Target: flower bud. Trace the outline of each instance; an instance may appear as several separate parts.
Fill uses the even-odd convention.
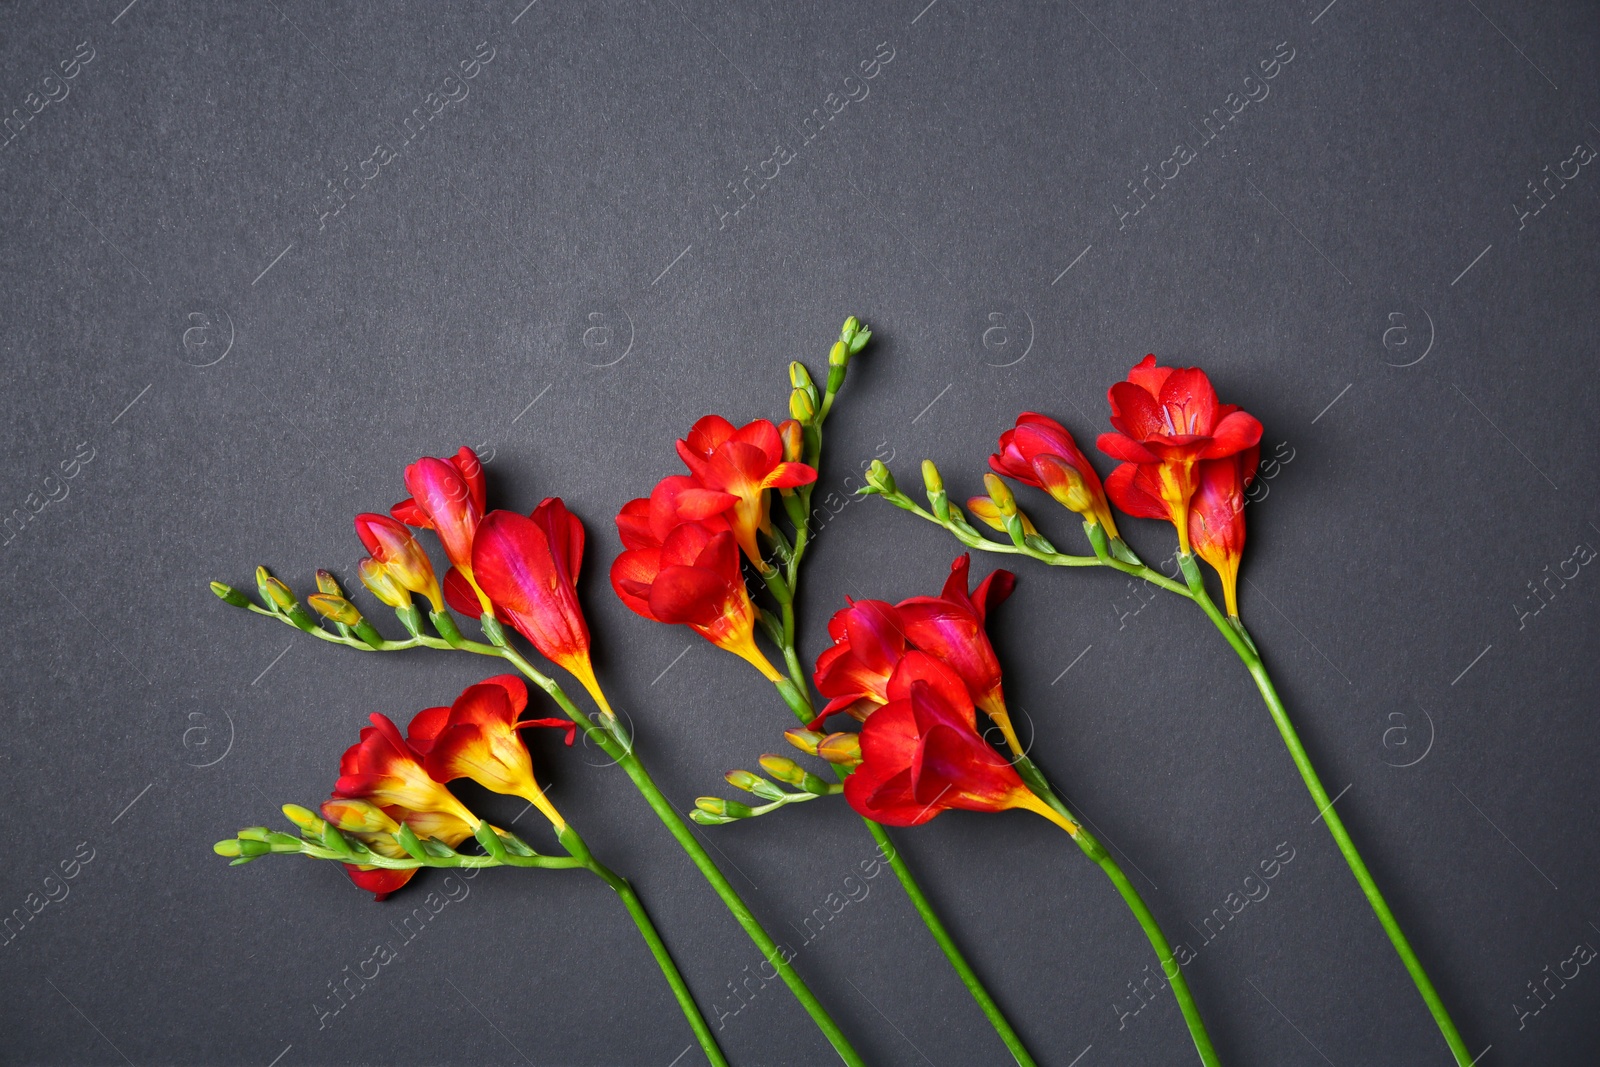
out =
[[[216,842],[213,846],[213,850],[217,855],[229,858],[235,858],[241,856],[241,842],[237,839],[227,839]]]
[[[861,330],[861,325],[857,317],[852,315],[848,317],[843,324],[841,330],[841,340],[847,345],[851,343],[855,336]]]
[[[731,801],[716,797],[701,797],[696,799],[696,809],[710,815],[725,818],[746,818],[751,816],[755,813],[750,807],[736,801]]]
[[[795,747],[806,754],[814,756],[818,754],[818,746],[825,735],[808,729],[795,728],[785,731],[784,737]]]
[[[1036,464],[1050,469],[1055,473],[1047,485],[1047,490],[1056,501],[1076,513],[1091,521],[1099,522],[1096,511],[1097,500],[1081,475],[1074,467],[1056,457],[1042,456],[1036,459]]]
[[[922,461],[921,469],[926,491],[930,497],[945,493],[945,487],[940,473],[937,467],[931,459],[926,459]]]
[[[763,779],[749,771],[741,770],[727,772],[725,778],[729,784],[745,792],[755,792],[766,784]]]
[[[325,820],[309,810],[297,805],[287,804],[282,806],[282,812],[287,819],[304,831],[319,837],[326,825]]]
[[[851,353],[850,346],[843,340],[834,343],[829,354],[829,368],[845,367],[848,365]]]
[[[862,324],[847,342],[851,355],[858,354],[870,340],[872,335],[871,330]]]
[[[809,392],[815,392],[816,387],[805,365],[798,361],[792,361],[789,366],[789,376],[792,388]]]
[[[865,476],[868,485],[881,493],[895,493],[897,489],[895,480],[889,468],[880,460],[874,459]]]
[[[265,567],[258,565],[255,574],[258,592],[262,601],[270,606],[273,601],[268,590],[268,586],[271,576]]]
[[[826,736],[819,744],[817,754],[834,765],[852,766],[859,764],[862,758],[861,754],[860,735],[856,733],[834,733]]]
[[[209,587],[214,594],[225,602],[235,607],[248,608],[251,603],[248,597],[237,589],[220,582],[212,581]]]
[[[320,593],[308,595],[308,602],[318,613],[335,622],[350,626],[354,626],[363,621],[363,617],[355,605],[341,596]]]
[[[399,828],[398,823],[379,807],[369,801],[358,799],[335,798],[327,801],[321,806],[322,813],[331,823],[343,831],[355,833],[395,833]]]
[[[786,462],[797,462],[803,460],[804,444],[804,430],[800,422],[792,419],[779,424],[779,432],[783,448],[783,457]]]
[[[358,574],[361,581],[377,599],[388,606],[397,610],[411,607],[411,593],[397,582],[385,567],[369,557],[362,559],[358,565]]]
[[[968,511],[986,525],[1000,532],[1006,532],[1005,520],[996,504],[988,497],[979,496],[971,498],[967,501]],[[1016,512],[1017,516],[1021,521],[1025,536],[1036,536],[1038,532],[1026,514]]]
[[[792,391],[789,403],[789,412],[793,418],[802,424],[808,424],[814,419],[816,412],[815,402],[809,393],[803,389],[797,388]]]
[[[985,473],[984,478],[984,484],[989,493],[989,498],[1002,518],[1008,518],[1016,514],[1017,510],[1015,498],[1008,484],[994,473]]]
[[[763,768],[773,779],[792,785],[800,784],[806,773],[802,767],[794,761],[785,757],[770,754],[760,757],[760,764]]]
[[[344,597],[343,592],[334,576],[328,571],[320,568],[316,573],[316,583],[320,592],[331,596]]]
[[[269,576],[266,580],[265,585],[267,596],[280,610],[287,612],[298,606],[298,602],[291,590],[280,580]]]

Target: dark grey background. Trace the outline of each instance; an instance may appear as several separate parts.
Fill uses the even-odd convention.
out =
[[[939,459],[958,499],[972,493],[995,437],[1023,407],[1056,415],[1087,443],[1104,427],[1104,389],[1147,351],[1210,371],[1225,397],[1259,415],[1282,462],[1250,513],[1243,607],[1339,805],[1482,1064],[1593,1064],[1600,977],[1588,966],[1535,1016],[1527,984],[1600,935],[1596,882],[1596,572],[1586,566],[1539,611],[1529,588],[1599,539],[1593,321],[1598,173],[1589,164],[1536,215],[1529,185],[1599,139],[1595,12],[1587,5],[1304,3],[805,4],[504,2],[330,9],[304,0],[214,5],[109,2],[8,4],[0,26],[4,111],[32,115],[1,153],[4,510],[44,506],[4,547],[3,785],[8,830],[0,909],[20,907],[83,841],[94,857],[2,952],[3,1059],[17,1063],[689,1064],[689,1034],[617,901],[580,874],[489,871],[320,1030],[315,1006],[424,893],[375,906],[330,865],[278,860],[230,870],[208,846],[287,801],[319,802],[366,714],[405,715],[451,697],[490,666],[466,655],[357,656],[223,606],[204,587],[266,563],[304,591],[317,565],[353,579],[352,514],[398,500],[405,461],[479,445],[503,507],[561,494],[592,531],[583,589],[603,674],[664,788],[681,807],[780,742],[788,714],[754,673],[690,635],[631,616],[605,584],[617,507],[678,466],[670,445],[700,413],[781,417],[787,359],[820,361],[846,313],[876,330],[831,421],[822,488],[835,492],[877,451],[910,483],[923,455]],[[994,624],[1013,704],[1032,718],[1038,758],[1118,849],[1174,938],[1182,938],[1283,842],[1296,858],[1188,970],[1227,1064],[1447,1064],[1445,1047],[1321,824],[1244,672],[1200,614],[1168,596],[1145,603],[1119,576],[1028,567]],[[1151,953],[1102,875],[1042,819],[957,813],[896,837],[1043,1064],[1193,1063],[1170,996],[1117,1026]],[[887,876],[805,948],[796,963],[874,1064],[1000,1064],[1005,1054]],[[637,879],[698,993],[715,1005],[759,958],[617,772],[543,737],[536,752],[560,802],[606,860]],[[704,831],[762,919],[785,938],[872,849],[842,803],[817,803],[763,822]],[[846,593],[896,598],[937,589],[957,546],[938,531],[876,502],[857,502],[822,530],[804,591],[805,655]],[[723,1027],[725,1049],[739,1063],[826,1064],[829,1052],[791,999],[773,985]],[[483,41],[493,61],[336,216],[328,187],[372,155]],[[1195,131],[1283,41],[1294,59],[1205,149]],[[885,41],[894,57],[809,145],[801,126]],[[1119,223],[1118,203],[1182,141],[1199,154],[1147,208]],[[748,208],[719,226],[719,208],[780,142],[798,155]],[[62,100],[33,115],[24,99],[85,40],[93,52]],[[1171,552],[1170,530],[1130,520],[1131,540],[1151,559]],[[1071,517],[1029,497],[1046,529],[1076,546]],[[83,442],[94,457],[69,481],[45,481]]]

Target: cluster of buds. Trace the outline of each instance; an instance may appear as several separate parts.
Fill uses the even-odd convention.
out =
[[[843,787],[837,783],[831,783],[807,771],[792,759],[774,754],[760,756],[759,763],[767,777],[745,770],[730,771],[725,777],[729,784],[764,801],[756,806],[717,797],[703,796],[696,799],[694,810],[690,812],[691,819],[702,825],[718,825],[765,814],[786,806],[840,793]]]
[[[851,316],[831,350],[825,387],[820,391],[807,367],[798,361],[789,366],[791,418],[779,424],[760,418],[738,427],[718,414],[698,420],[675,448],[689,473],[661,478],[648,497],[628,501],[615,519],[625,550],[613,564],[610,581],[618,597],[634,612],[654,622],[686,625],[714,645],[741,657],[796,700],[799,694],[755,642],[757,624],[782,645],[781,628],[772,614],[757,608],[740,562],[748,562],[780,606],[789,602],[797,564],[808,534],[808,515],[821,444],[821,427],[844,380],[851,357],[866,347],[872,332]],[[793,531],[787,535],[772,519],[772,492],[780,497]]]

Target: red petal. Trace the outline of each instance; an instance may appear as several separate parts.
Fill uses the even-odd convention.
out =
[[[568,719],[556,718],[539,718],[541,719],[525,720],[516,723],[516,728],[536,727],[549,728],[566,731],[565,744],[570,747],[574,744],[577,724]]]
[[[453,566],[447,571],[443,585],[444,598],[451,609],[469,618],[474,619],[481,617],[483,610],[482,604],[475,590],[458,568]],[[502,617],[503,622],[508,621]]]
[[[1159,456],[1123,433],[1108,433],[1099,435],[1096,443],[1099,450],[1114,459],[1130,463],[1148,463],[1159,462]]]
[[[660,621],[649,608],[648,599],[650,587],[661,570],[661,550],[654,548],[641,548],[621,553],[612,564],[610,578],[613,590],[622,602],[637,614],[653,621]]]
[[[481,462],[473,449],[464,446],[449,460],[460,471],[467,486],[472,500],[478,511],[482,512],[486,510],[486,480]]]
[[[737,432],[731,422],[719,415],[707,415],[698,420],[691,429],[685,442],[697,455],[708,456],[724,443],[733,437]]]
[[[504,611],[516,626],[546,658],[560,664],[589,649],[590,638],[572,581],[558,565],[546,533],[533,519],[508,511],[494,511],[483,519],[473,543],[472,563],[475,580],[498,609]]]
[[[431,529],[433,524],[424,511],[418,506],[413,498],[408,498],[390,507],[390,513],[393,518],[407,525],[425,529]]]
[[[530,516],[535,523],[545,530],[551,551],[569,582],[575,585],[579,577],[585,542],[585,529],[581,521],[568,510],[560,498],[552,497],[542,501]]]
[[[410,722],[407,733],[407,741],[413,749],[420,754],[425,755],[433,742],[448,724],[451,709],[448,705],[424,709],[417,713]]]
[[[345,869],[352,882],[359,888],[373,893],[375,902],[382,901],[392,893],[405,885],[417,873],[417,868],[399,870],[378,868],[363,871],[354,865],[344,864]]]
[[[1170,512],[1166,504],[1154,493],[1150,475],[1140,478],[1141,470],[1153,470],[1153,466],[1130,463],[1124,463],[1113,471],[1104,484],[1106,493],[1117,508],[1131,516],[1165,520],[1170,519]]]
[[[1130,370],[1127,380],[1131,383],[1146,391],[1153,397],[1159,396],[1166,379],[1172,374],[1173,368],[1156,366],[1156,357],[1150,353],[1138,364]]]
[[[984,578],[972,595],[971,599],[977,611],[980,624],[986,623],[987,613],[1007,599],[1014,589],[1016,580],[1014,573],[1003,569],[997,569]]]
[[[621,539],[626,549],[635,549],[659,547],[659,542],[651,530],[650,515],[651,501],[647,498],[637,498],[626,503],[616,517],[616,525]]]
[[[1201,454],[1203,459],[1217,459],[1233,455],[1259,443],[1263,430],[1262,424],[1254,417],[1243,411],[1234,411],[1222,419],[1215,428],[1211,442]]]
[[[1166,409],[1171,425],[1165,432],[1177,435],[1210,435],[1216,427],[1218,400],[1215,390],[1206,374],[1199,368],[1174,369],[1161,386],[1159,402]]]
[[[1134,439],[1141,441],[1159,433],[1170,432],[1166,419],[1166,413],[1155,396],[1137,385],[1127,382],[1118,382],[1111,387],[1109,393],[1112,410],[1111,421],[1112,425]]]
[[[649,606],[652,616],[663,622],[677,624],[709,625],[721,616],[729,594],[727,582],[712,570],[679,565],[664,568],[650,587]]]

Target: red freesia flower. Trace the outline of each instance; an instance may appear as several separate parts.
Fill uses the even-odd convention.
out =
[[[1103,526],[1110,537],[1117,537],[1118,533],[1098,475],[1065,427],[1046,416],[1031,412],[1020,414],[1015,427],[1004,432],[999,439],[999,451],[989,457],[989,465],[995,473],[1044,490],[1063,506]]]
[[[398,856],[406,854],[392,836],[403,822],[420,837],[437,839],[453,847],[472,835],[480,820],[424,769],[419,757],[390,720],[379,713],[369,717],[373,725],[362,729],[359,742],[344,753],[333,797],[324,807],[324,815],[338,827],[352,809],[340,801],[364,801],[394,824],[377,830],[352,829],[365,843],[386,855]],[[347,871],[355,884],[373,892],[379,900],[408,881],[415,871],[371,869],[346,864]]]
[[[819,656],[814,674],[817,690],[830,700],[810,726],[815,729],[828,717],[837,712],[846,712],[862,722],[879,706],[888,702],[887,687],[890,676],[907,651],[904,622],[894,606],[879,600],[854,600],[830,619],[828,629],[835,643]]]
[[[426,596],[437,611],[442,609],[439,583],[426,553],[405,525],[387,516],[364,513],[356,516],[355,529],[371,557],[357,565],[363,581],[380,599],[394,607],[402,607],[409,603],[410,592]]]
[[[737,500],[731,494],[703,489],[693,477],[674,474],[659,481],[648,498],[635,499],[624,505],[616,519],[620,536],[626,549],[660,548],[675,527],[684,522],[695,522],[713,533],[731,529],[725,513]]]
[[[1003,569],[993,572],[969,595],[970,554],[963,554],[952,563],[951,572],[939,597],[912,597],[894,606],[875,600],[853,601],[829,621],[829,632],[836,643],[819,657],[814,677],[819,692],[830,700],[810,726],[814,729],[833,713],[844,711],[863,722],[889,699],[889,680],[911,648],[933,655],[963,681],[971,699],[1000,727],[1009,745],[1021,752],[1005,703],[999,662],[985,629],[988,611],[1006,598],[1015,586],[1014,574]]]
[[[1222,580],[1228,614],[1237,617],[1237,583],[1239,566],[1245,541],[1244,494],[1254,477],[1258,466],[1260,450],[1258,444],[1228,458],[1202,461],[1198,469],[1198,484],[1188,519],[1190,539],[1196,553],[1216,571]]]
[[[435,530],[451,563],[478,596],[478,609],[467,614],[480,615],[491,610],[490,602],[474,580],[472,549],[475,534],[486,509],[486,483],[481,463],[472,449],[464,447],[448,459],[425,457],[406,467],[405,482],[413,496],[393,506],[391,514],[405,524]]]
[[[601,706],[610,710],[593,671],[590,654],[590,634],[574,587],[579,575],[585,539],[584,526],[558,498],[545,498],[528,518],[509,511],[493,511],[481,521],[473,543],[472,560],[476,582],[498,613],[534,644],[541,654],[576,676]]]
[[[709,517],[713,493],[729,498],[718,512],[726,511],[740,548],[755,566],[763,566],[756,532],[771,530],[765,491],[771,488],[789,488],[814,483],[817,471],[803,463],[784,460],[784,444],[778,428],[768,420],[755,420],[738,429],[721,416],[707,415],[696,422],[687,437],[677,443],[677,452],[691,471],[701,493],[686,495],[679,517],[690,521]]]
[[[1158,367],[1152,354],[1131,370],[1127,381],[1115,383],[1109,391],[1112,426],[1119,432],[1100,435],[1097,443],[1102,452],[1124,462],[1106,481],[1105,488],[1115,505],[1133,516],[1168,519],[1178,531],[1181,552],[1190,552],[1189,509],[1198,484],[1197,466],[1201,461],[1227,458],[1258,444],[1263,429],[1258,420],[1233,405],[1221,405],[1207,376],[1198,368]]]
[[[407,733],[411,745],[423,758],[426,771],[433,778],[444,783],[464,776],[495,792],[518,796],[534,804],[559,832],[567,825],[535,779],[530,755],[517,731],[532,726],[566,729],[568,744],[572,743],[577,725],[565,719],[545,718],[518,721],[528,702],[527,688],[519,677],[503,674],[466,688],[451,706],[425,709],[413,718]]]
[[[685,522],[672,528],[659,547],[651,547],[640,531],[635,500],[617,518],[624,539],[647,546],[626,550],[614,561],[610,574],[613,589],[628,607],[645,618],[669,624],[685,624],[712,643],[747,660],[772,682],[783,679],[754,643],[755,610],[741,575],[739,550],[731,530],[715,530],[701,523]]]
[[[953,561],[950,574],[939,597],[915,597],[901,602],[897,609],[910,644],[943,660],[963,679],[975,703],[1000,726],[1009,743],[1016,745],[1004,699],[999,662],[985,629],[987,613],[1009,596],[1015,585],[1015,575],[1003,569],[992,572],[968,595],[970,554],[964,554]]]
[[[845,781],[844,795],[854,810],[870,819],[893,826],[918,825],[951,808],[993,812],[1017,807],[1035,811],[1075,834],[1076,828],[1028,790],[1015,769],[977,732],[975,707],[964,683],[946,666],[927,654],[911,651],[903,659],[888,683],[889,702],[871,715],[860,730],[861,764]]]

